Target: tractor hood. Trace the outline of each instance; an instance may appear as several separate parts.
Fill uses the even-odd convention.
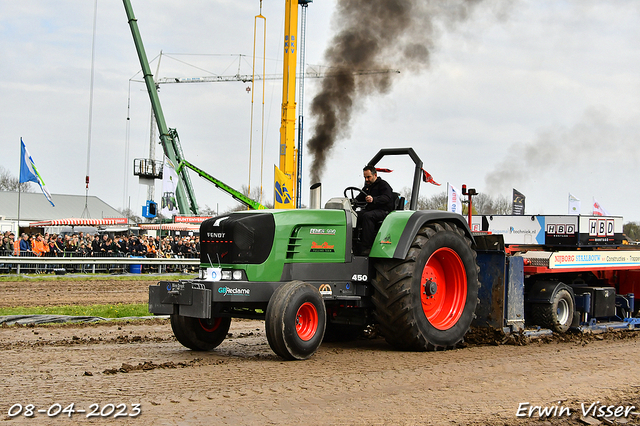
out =
[[[234,213],[224,216],[208,219],[202,223],[200,230],[201,246],[201,263],[214,264],[261,264],[268,258],[272,248],[275,228],[274,218],[271,213],[261,213],[247,212],[245,213]]]

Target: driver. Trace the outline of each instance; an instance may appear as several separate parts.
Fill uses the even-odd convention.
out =
[[[377,176],[377,172],[375,166],[368,165],[362,169],[365,181],[365,185],[356,200],[366,203],[364,208],[358,212],[358,223],[362,229],[361,242],[362,246],[362,255],[369,255],[373,241],[377,232],[376,226],[378,222],[384,219],[389,212],[393,210],[393,194],[392,189],[387,182]]]

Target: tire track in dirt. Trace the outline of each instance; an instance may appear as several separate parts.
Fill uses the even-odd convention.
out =
[[[189,424],[253,425],[257,424],[354,425],[412,425],[471,424],[534,425],[581,424],[577,419],[515,419],[518,403],[527,401],[539,405],[562,403],[578,411],[582,402],[610,401],[617,404],[639,404],[640,368],[633,355],[640,349],[638,332],[611,333],[599,336],[569,335],[531,342],[523,338],[505,339],[501,334],[470,335],[468,347],[451,351],[419,353],[395,351],[380,338],[344,343],[325,343],[309,361],[286,363],[272,353],[264,333],[264,325],[261,321],[234,320],[230,330],[231,336],[213,352],[195,352],[187,350],[175,341],[166,318],[149,321],[43,326],[0,326],[0,392],[3,396],[0,406],[0,419],[15,424],[48,423],[41,415],[36,419],[6,417],[7,410],[13,403],[32,404],[46,408],[55,403],[85,408],[94,403],[142,403],[142,424],[172,425]],[[127,301],[130,296],[128,284],[83,284],[77,287],[72,282],[50,290],[58,304],[70,304],[81,292],[96,293],[95,300]],[[16,300],[39,299],[32,286],[23,284],[23,288],[14,287]],[[88,420],[81,416],[59,420],[65,424],[85,424]],[[146,301],[148,281],[137,286],[138,297]],[[636,415],[626,424],[638,424]]]
[[[3,361],[14,368],[0,372],[0,390],[8,402],[27,402],[46,406],[54,402],[84,404],[142,402],[146,424],[204,423],[214,417],[218,424],[410,424],[441,424],[447,422],[490,424],[514,419],[518,401],[547,404],[560,399],[567,401],[587,401],[616,396],[620,389],[620,373],[632,378],[640,372],[629,352],[640,350],[638,340],[603,341],[599,339],[584,345],[571,342],[530,344],[526,346],[480,346],[444,352],[413,353],[392,351],[381,339],[363,340],[346,344],[324,344],[313,358],[303,362],[284,362],[271,353],[259,321],[232,322],[232,336],[215,351],[207,353],[187,351],[174,340],[118,345],[114,340],[66,346],[18,346],[2,351]],[[140,332],[145,324],[127,324],[123,326],[61,329],[60,333],[72,335],[82,329],[99,335],[114,330],[124,334]],[[159,365],[171,363],[179,368],[126,369],[110,375],[103,372],[108,369],[120,369],[124,365],[136,366],[145,363]],[[609,371],[599,376],[594,387],[593,365],[609,367]],[[14,329],[0,329],[0,341],[4,343]],[[639,386],[638,379],[630,379],[629,384]]]

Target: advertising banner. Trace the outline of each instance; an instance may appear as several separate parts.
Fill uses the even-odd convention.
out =
[[[447,210],[451,212],[457,213],[463,215],[462,202],[460,196],[460,192],[451,184],[447,183],[448,187]]]
[[[525,215],[525,196],[514,188],[513,191],[512,215]]]
[[[179,214],[179,210],[176,198],[176,190],[178,182],[178,177],[174,169],[166,159],[163,166],[163,194],[161,198],[161,214],[166,217],[170,217]]]

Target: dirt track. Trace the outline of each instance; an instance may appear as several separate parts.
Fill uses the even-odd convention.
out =
[[[68,326],[0,327],[0,395],[0,421],[9,424],[72,424],[88,422],[85,412],[50,419],[45,410],[75,404],[74,409],[87,409],[94,403],[107,414],[112,403],[132,413],[137,402],[142,412],[136,417],[137,424],[311,425],[536,424],[588,424],[580,421],[581,403],[588,407],[593,403],[640,407],[640,366],[636,359],[640,349],[639,332],[614,333],[603,336],[573,336],[517,346],[519,338],[497,345],[503,338],[480,333],[470,336],[468,347],[448,352],[412,353],[394,351],[381,339],[376,338],[347,343],[324,343],[316,355],[304,362],[283,362],[270,351],[261,321],[232,321],[231,335],[217,350],[207,353],[188,351],[174,340],[167,320],[157,319],[150,321]],[[83,283],[58,281],[47,286],[49,297],[45,299],[33,283],[0,283],[4,307],[9,294],[14,302],[32,300],[32,305],[40,304],[101,303],[145,301],[148,283]],[[552,416],[541,422],[536,411],[530,420],[515,417],[521,402],[551,408],[559,406],[569,408],[573,416]],[[7,415],[14,404],[35,404],[36,411],[33,418]],[[640,414],[617,419],[614,424],[640,424]],[[102,289],[97,296],[91,287]]]
[[[148,287],[154,281],[130,281],[110,279],[106,278],[91,281],[75,280],[64,281],[53,278],[45,279],[39,277],[30,281],[8,282],[0,282],[0,308],[19,306],[57,306],[69,304],[85,305],[98,304],[137,303],[148,303]]]

